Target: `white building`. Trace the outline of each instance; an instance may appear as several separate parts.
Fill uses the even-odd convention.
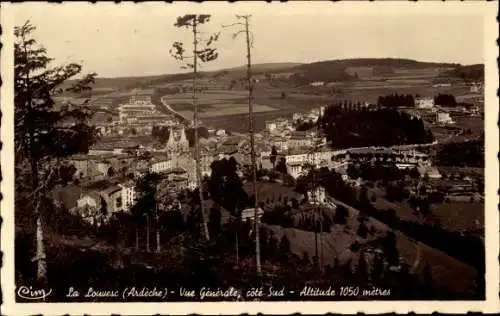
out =
[[[99,209],[100,207],[100,196],[98,193],[94,192],[87,192],[89,193],[82,194],[80,198],[77,201],[77,207],[80,208],[88,207],[90,208]]]
[[[313,81],[315,82],[311,82],[310,85],[310,86],[317,87],[322,86],[326,83],[322,81]]]
[[[216,131],[215,134],[216,136],[223,137],[227,136],[226,131],[224,129],[220,129]]]
[[[151,163],[150,167],[149,168],[150,172],[155,173],[160,173],[164,172],[173,168],[173,162],[171,159],[165,158],[163,159],[157,159]]]
[[[324,116],[327,106],[320,106],[319,110],[319,114],[322,116]]]
[[[428,166],[419,166],[418,169],[419,173],[422,178],[426,176],[426,174],[429,178],[430,179],[440,179],[443,177],[442,176],[437,168],[432,166],[426,165]]]
[[[293,152],[295,153],[286,154],[285,157],[286,164],[291,164],[296,163],[303,164],[307,162],[308,160],[309,154],[306,152],[303,153],[299,152]]]
[[[278,118],[276,119],[271,121],[267,121],[265,122],[266,126],[266,128],[269,132],[280,131],[288,127],[289,125],[288,120],[284,118]]]
[[[134,205],[136,197],[136,191],[133,182],[128,182],[126,183],[118,185],[122,188],[122,191],[123,211],[128,212],[133,205]]]
[[[89,192],[81,195],[76,203],[76,207],[70,210],[73,214],[78,215],[85,221],[92,225],[96,225],[99,226],[107,221],[109,214],[102,213],[102,205],[101,196],[96,192]]]
[[[480,93],[482,90],[482,84],[480,83],[473,83],[470,88],[470,92],[475,93]]]
[[[415,99],[415,105],[417,108],[426,109],[430,109],[434,107],[434,99],[431,97],[419,97]]]
[[[277,126],[276,122],[272,121],[266,121],[266,129],[270,132],[274,132],[277,128]]]
[[[100,173],[106,176],[109,169],[111,166],[111,164],[103,161],[99,161],[95,163],[95,169]]]
[[[294,120],[292,121],[297,121],[302,120],[302,119],[304,115],[303,113],[295,112],[297,113],[293,113],[292,119]]]
[[[303,163],[297,162],[290,162],[292,163],[287,163],[287,168],[288,172],[292,177],[296,179],[297,178],[303,174]]]
[[[454,122],[451,117],[449,113],[445,112],[438,112],[436,116],[436,121],[441,124],[453,124]]]
[[[315,188],[308,190],[307,195],[309,203],[314,204],[324,204],[326,201],[326,191],[324,187],[323,186],[319,186]]]
[[[241,220],[244,222],[248,221],[249,220],[253,221],[255,218],[255,208],[249,208],[242,210],[241,216]],[[259,219],[261,218],[264,213],[264,212],[261,208],[257,208],[257,215]]]

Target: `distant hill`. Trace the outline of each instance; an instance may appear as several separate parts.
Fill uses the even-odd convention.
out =
[[[458,65],[451,70],[443,73],[442,76],[459,78],[465,81],[484,81],[484,64],[476,64],[472,65],[468,65],[464,66],[462,65]]]
[[[355,59],[346,59],[338,60],[320,61],[302,65],[296,68],[323,67],[331,69],[344,69],[350,67],[381,67],[404,68],[410,69],[433,68],[450,68],[458,66],[459,64],[430,62],[424,62],[408,59],[384,58],[357,58]]]
[[[253,72],[280,72],[289,71],[289,70],[298,66],[303,65],[303,63],[260,63],[262,64],[258,64],[252,65],[252,68]],[[230,72],[235,71],[246,71],[246,65],[242,65],[244,66],[237,67],[221,70],[222,71],[226,71]]]
[[[323,61],[303,64],[293,68],[296,74],[292,79],[297,83],[301,84],[313,81],[323,81],[327,82],[336,81],[353,81],[358,79],[349,69],[356,68],[371,68],[374,74],[380,75],[393,73],[394,69],[406,69],[410,70],[432,68],[440,68],[447,69],[457,67],[457,64],[445,63],[422,62],[414,60],[406,59],[382,58],[383,59],[369,58],[361,58],[357,59],[348,59]]]
[[[407,69],[411,70],[428,69],[441,69],[446,70],[443,75],[449,77],[465,77],[479,78],[484,72],[484,65],[474,65],[464,66],[459,64],[430,62],[424,62],[408,59],[382,58],[359,58],[355,59],[329,60],[310,63],[271,63],[253,64],[253,74],[274,73],[281,73],[288,72],[296,74],[290,79],[296,83],[303,84],[313,81],[350,81],[357,80],[356,75],[349,69],[356,68],[372,68],[377,72],[390,73],[395,69]],[[158,85],[190,79],[192,75],[189,73],[177,73],[151,76],[147,76],[108,78],[97,78],[93,89],[100,90],[112,89],[121,90],[128,90],[134,88],[154,87]],[[199,72],[200,78],[206,77],[217,78],[232,78],[244,75],[247,66],[243,66],[207,72]]]

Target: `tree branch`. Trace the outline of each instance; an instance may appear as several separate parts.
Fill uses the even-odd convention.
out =
[[[241,22],[237,22],[230,24],[226,25],[222,24],[221,27],[223,28],[227,28],[232,27],[237,25],[244,26],[245,26],[245,24]]]
[[[244,33],[246,32],[243,30],[241,30],[237,32],[232,34],[232,35],[233,41],[239,34]]]

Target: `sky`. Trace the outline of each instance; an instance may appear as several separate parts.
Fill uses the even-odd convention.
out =
[[[233,40],[231,34],[238,31],[238,27],[222,28],[223,24],[235,23],[235,13],[251,13],[251,30],[254,36],[252,63],[287,62],[310,62],[334,59],[357,58],[407,58],[416,60],[470,64],[483,62],[484,48],[484,18],[480,10],[463,7],[457,11],[437,9],[429,10],[415,9],[408,6],[396,10],[394,5],[387,10],[381,5],[374,11],[369,7],[335,6],[335,11],[325,5],[295,6],[282,4],[262,6],[205,5],[202,12],[192,11],[194,6],[189,4],[173,5],[159,3],[120,5],[111,3],[91,4],[83,2],[74,4],[20,3],[11,5],[7,12],[13,15],[14,24],[21,25],[28,19],[37,27],[34,36],[47,50],[56,63],[78,62],[83,64],[83,73],[96,72],[100,77],[140,76],[183,72],[179,63],[170,56],[169,49],[174,41],[192,42],[190,30],[177,28],[173,25],[177,16],[188,13],[212,13],[212,20],[201,29],[207,35],[218,31],[222,32],[217,45],[219,57],[216,61],[203,65],[201,70],[214,70],[244,65],[247,60],[243,33]]]

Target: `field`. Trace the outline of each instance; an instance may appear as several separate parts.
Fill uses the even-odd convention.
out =
[[[432,220],[438,220],[443,228],[451,231],[470,230],[475,230],[479,227],[476,226],[476,221],[480,224],[480,228],[484,226],[484,203],[474,202],[475,203],[463,202],[452,202],[448,203],[436,204],[434,209],[432,212]],[[383,196],[383,190],[376,188],[378,189],[369,189],[369,195],[373,194],[377,197],[374,206],[379,210],[395,209],[397,215],[401,220],[418,222],[419,223],[425,223],[426,219],[421,217],[416,213],[414,213],[413,209],[406,204],[401,202],[388,202]]]
[[[297,64],[272,64],[260,65],[264,71],[269,73],[275,78],[269,81],[261,74],[257,74],[259,65],[255,65],[256,77],[259,81],[255,86],[254,94],[256,131],[265,129],[265,121],[281,117],[290,118],[293,112],[305,112],[320,106],[346,100],[357,102],[365,102],[376,103],[379,96],[396,93],[426,96],[432,97],[439,93],[454,94],[458,100],[469,100],[474,96],[460,79],[439,77],[452,66],[443,64],[431,64],[403,61],[387,61],[367,60],[362,63],[354,61],[338,61],[339,67],[345,67],[345,71],[358,79],[351,81],[333,81],[319,87],[312,87],[305,83],[298,84],[287,79],[277,78],[284,73],[291,75],[302,68],[293,68]],[[248,131],[247,91],[238,84],[233,90],[227,89],[232,78],[240,78],[245,68],[238,67],[227,71],[223,70],[211,73],[203,73],[199,80],[200,86],[210,89],[198,94],[200,117],[205,125],[216,128],[222,128],[236,132]],[[193,113],[191,95],[189,91],[164,96],[170,106],[186,118],[191,118]],[[151,83],[146,85],[150,90],[169,85],[183,86],[188,89],[192,83],[189,75],[171,75],[168,80],[160,80],[162,76],[152,78]],[[132,94],[133,90],[119,89],[104,96],[113,99],[126,98]],[[134,81],[143,82],[146,78],[123,78],[122,83],[127,85]],[[448,87],[433,86],[436,82],[452,84]],[[99,92],[109,91],[109,86],[98,86]],[[337,62],[323,64],[329,67]],[[313,70],[305,66],[306,72]],[[142,88],[141,93],[148,92]],[[390,67],[384,66],[390,63]],[[387,73],[383,73],[387,67]]]
[[[229,116],[248,113],[248,104],[239,104],[229,103],[227,104],[220,104],[217,106],[206,106],[200,110],[199,116],[202,120],[206,118],[215,117],[225,116]],[[255,113],[262,112],[267,112],[274,111],[274,108],[266,105],[254,104],[253,110]],[[183,116],[187,118],[193,117],[193,111],[184,110],[182,111],[176,111]]]
[[[247,102],[248,92],[245,90],[209,90],[203,92],[198,95],[198,101],[200,116],[204,124],[211,127],[227,129],[236,132],[248,131],[248,106]],[[281,116],[290,117],[293,112],[309,111],[310,109],[331,103],[334,99],[330,97],[304,94],[281,89],[266,87],[259,87],[254,94],[254,108],[256,128],[257,131],[264,129],[266,120],[270,120]],[[185,117],[193,117],[192,95],[188,93],[179,93],[181,94],[169,95],[164,96],[164,100],[176,111]],[[282,100],[281,95],[282,90],[286,92],[286,98]]]

